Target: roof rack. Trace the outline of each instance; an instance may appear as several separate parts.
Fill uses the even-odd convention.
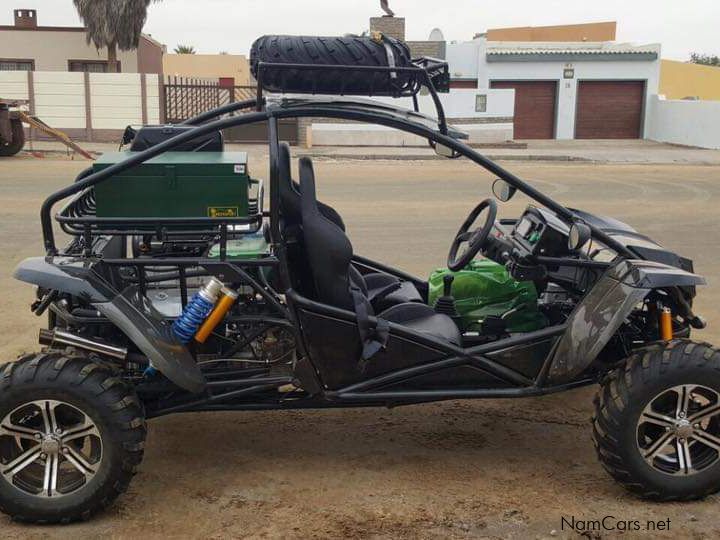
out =
[[[397,98],[412,97],[414,112],[419,112],[418,94],[425,87],[434,102],[440,133],[447,134],[448,130],[444,109],[437,93],[448,93],[450,88],[449,64],[442,60],[429,57],[422,57],[412,60],[412,67],[351,65],[277,63],[257,62],[257,92],[256,109],[261,112],[265,104],[264,94],[266,90],[264,83],[264,74],[270,71],[277,72],[306,71],[317,72],[319,76],[346,73],[388,74],[387,84],[377,88],[374,86],[375,78],[370,76],[367,91],[360,94],[352,91],[352,95],[362,95],[370,97],[381,95]],[[291,94],[314,94],[323,93],[312,88],[307,91],[292,90]],[[339,91],[333,95],[346,95],[341,83]],[[401,82],[398,74],[404,75]],[[284,93],[286,89],[280,88],[280,92]],[[338,79],[344,82],[343,76]]]

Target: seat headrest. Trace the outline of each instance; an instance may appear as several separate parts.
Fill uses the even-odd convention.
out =
[[[279,146],[278,160],[280,183],[279,187],[281,212],[285,221],[286,225],[299,225],[302,223],[301,214],[301,188],[299,184],[292,179],[290,146],[285,142],[281,142]],[[345,226],[341,216],[331,207],[319,201],[315,201],[320,212],[344,231]]]
[[[315,214],[319,213],[317,204],[315,180],[314,169],[312,161],[309,157],[302,157],[299,161],[301,203],[303,216],[310,214]]]

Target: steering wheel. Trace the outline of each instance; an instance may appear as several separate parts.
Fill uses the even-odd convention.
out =
[[[448,256],[447,267],[453,271],[459,271],[469,264],[486,243],[495,222],[497,211],[497,204],[494,199],[488,198],[481,202],[469,215],[460,228],[451,246]],[[475,229],[471,231],[470,228],[475,222],[481,213],[486,209],[488,210],[484,225],[481,229]],[[458,255],[459,247],[466,241],[469,245],[462,254]]]

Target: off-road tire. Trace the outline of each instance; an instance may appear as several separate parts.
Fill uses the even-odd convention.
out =
[[[11,120],[12,140],[11,144],[6,144],[0,140],[0,157],[9,157],[14,155],[21,151],[25,143],[25,137],[22,122],[17,119]]]
[[[388,54],[383,43],[379,43],[367,37],[350,36],[345,37],[285,36],[271,35],[258,38],[252,45],[250,56],[250,62],[253,75],[257,78],[257,62],[299,64],[366,66],[388,66]],[[375,95],[381,95],[388,84],[388,73],[370,73],[363,71],[275,70],[265,68],[263,72],[262,85],[270,91],[303,92],[365,95],[374,90]],[[410,52],[406,44],[386,37],[386,42],[392,50],[396,67],[408,67],[412,66]],[[398,73],[394,83],[400,86],[407,84],[411,77],[405,73]]]
[[[650,401],[665,390],[684,384],[703,385],[720,392],[720,350],[708,344],[684,340],[675,340],[670,342],[645,348],[628,358],[624,366],[611,372],[603,381],[594,401],[593,430],[593,439],[598,457],[605,470],[617,481],[627,489],[643,498],[658,501],[685,501],[701,499],[720,490],[720,461],[697,473],[689,476],[675,476],[658,471],[643,459],[637,444],[637,423],[643,410]]]
[[[146,431],[143,407],[131,386],[117,377],[109,367],[85,357],[56,352],[48,352],[24,356],[17,361],[0,367],[0,419],[20,405],[29,401],[47,399],[59,400],[74,406],[90,417],[100,431],[103,448],[103,456],[96,475],[78,491],[55,499],[39,497],[18,489],[0,475],[0,510],[17,521],[39,524],[64,524],[87,519],[107,507],[121,494],[126,491],[137,467],[142,461]]]

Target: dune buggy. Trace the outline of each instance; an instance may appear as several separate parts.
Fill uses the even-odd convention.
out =
[[[447,124],[438,92],[448,91],[448,65],[438,60],[388,61],[398,44],[377,35],[361,43],[389,53],[361,62],[316,55],[306,61],[261,53],[283,47],[281,38],[266,39],[253,64],[258,81],[258,99],[223,106],[176,126],[148,127],[126,135],[130,150],[104,156],[71,185],[49,196],[40,209],[46,255],[20,262],[15,277],[38,287],[33,312],[48,313],[49,327],[39,332],[43,351],[4,365],[0,372],[0,509],[19,520],[48,523],[82,520],[111,503],[128,485],[143,455],[147,418],[189,411],[238,411],[397,406],[445,400],[539,396],[599,383],[592,433],[600,462],[615,479],[640,496],[660,500],[696,499],[720,489],[720,351],[689,336],[706,325],[692,308],[697,285],[705,284],[689,260],[666,249],[622,222],[565,207],[463,143],[464,134]],[[294,177],[290,147],[278,139],[278,123],[284,119],[309,117],[357,121],[396,129],[427,139],[442,157],[463,157],[496,175],[493,197],[476,204],[450,243],[447,267],[424,280],[354,253],[340,213],[316,199],[313,163],[302,157]],[[251,177],[246,155],[223,151],[221,130],[260,122],[267,124],[269,144],[269,207],[265,209],[263,181]],[[519,191],[534,201],[518,218],[498,218],[498,206]],[[414,97],[415,111],[372,100],[322,94]],[[427,117],[417,111],[417,93],[425,87],[438,113]],[[71,240],[58,249],[52,218]],[[53,216],[53,206],[65,199],[65,205]]]

